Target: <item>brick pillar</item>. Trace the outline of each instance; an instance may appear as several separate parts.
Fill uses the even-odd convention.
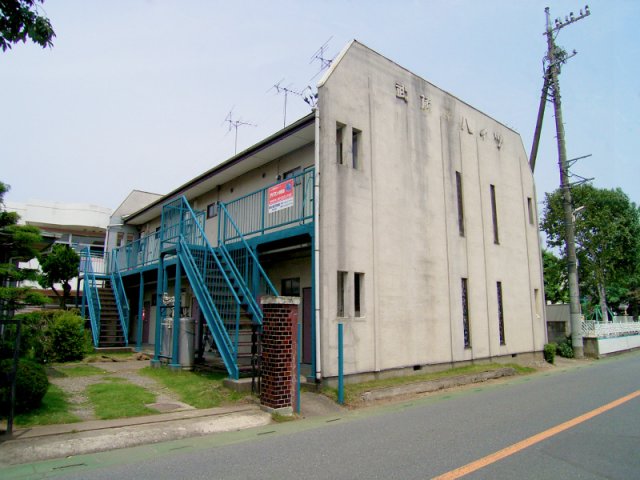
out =
[[[263,313],[262,358],[261,404],[268,410],[272,410],[284,414],[291,414],[296,405],[297,371],[297,335],[298,313],[300,297],[280,297],[266,296],[261,298]]]

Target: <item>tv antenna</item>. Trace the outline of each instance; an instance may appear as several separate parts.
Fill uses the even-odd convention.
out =
[[[234,151],[234,155],[237,154],[237,145],[238,131],[238,127],[243,126],[251,126],[256,127],[257,125],[251,123],[245,122],[239,119],[235,120],[233,118],[233,106],[223,122],[224,123],[228,123],[228,129],[227,133],[234,129],[235,131]]]
[[[331,36],[312,56],[310,60],[310,64],[317,60],[320,62],[320,70],[310,79],[312,80],[330,66],[333,61],[333,58],[327,58],[325,55],[328,48],[329,43],[333,37]]]
[[[284,78],[274,84],[269,90],[268,88],[267,93],[272,90],[276,90],[276,94],[284,93],[284,102],[283,117],[284,115],[283,127],[287,127],[286,126],[287,99],[289,94],[293,94],[302,97],[303,93],[292,89],[290,84],[286,87],[280,86],[284,80]]]

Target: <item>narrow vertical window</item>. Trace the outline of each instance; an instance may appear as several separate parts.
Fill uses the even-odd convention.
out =
[[[456,180],[457,200],[458,220],[459,232],[460,236],[465,236],[464,223],[463,197],[461,172],[456,171]]]
[[[364,273],[354,273],[354,317],[360,317],[364,315],[363,307],[364,295],[363,297],[364,279]]]
[[[496,200],[495,187],[494,185],[490,185],[491,202],[492,214],[493,225],[494,241],[495,244],[499,244],[498,224],[497,209]]]
[[[344,163],[343,150],[343,136],[344,126],[338,123],[336,130],[336,153],[337,157],[336,159],[338,164],[341,165]]]
[[[534,218],[533,207],[532,198],[528,196],[527,201],[528,209],[528,213],[529,223],[532,225],[534,225]]]
[[[502,298],[502,283],[497,281],[497,293],[498,315],[499,331],[500,345],[506,345],[504,326],[503,299]]]
[[[347,272],[338,271],[337,278],[337,317],[345,317],[345,295],[347,279]]]
[[[352,167],[357,170],[360,166],[359,150],[360,148],[359,142],[360,144],[361,131],[354,129],[352,131]]]
[[[468,282],[467,278],[461,278],[461,289],[462,311],[463,328],[464,348],[470,348],[471,344],[469,322],[468,293]]]

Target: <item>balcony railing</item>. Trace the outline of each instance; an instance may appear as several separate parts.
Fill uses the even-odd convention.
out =
[[[219,234],[219,243],[231,243],[239,240],[241,235],[247,238],[298,225],[311,223],[313,219],[314,169],[308,169],[303,172],[275,184],[266,187],[225,204],[227,215],[220,215]]]
[[[313,222],[314,169],[308,169],[303,172],[275,184],[268,186],[220,206],[218,221],[218,244],[228,244],[240,241],[241,237],[248,238],[296,226],[307,225]],[[158,262],[161,248],[168,246],[182,235],[187,243],[192,242],[197,230],[196,225],[182,219],[183,212],[177,207],[168,209],[162,214],[169,217],[163,219],[162,228],[153,234],[134,241],[113,250],[107,265],[109,269],[98,269],[109,275],[116,269],[122,273],[154,265]],[[200,226],[204,229],[204,212],[198,211],[194,213]],[[171,207],[176,201],[167,204]]]

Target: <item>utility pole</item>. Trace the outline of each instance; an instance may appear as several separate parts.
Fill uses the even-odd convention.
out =
[[[584,14],[581,9],[579,16],[575,17],[573,13],[566,17],[564,22],[560,19],[555,19],[555,26],[551,24],[549,7],[545,8],[546,18],[546,25],[548,73],[548,80],[554,105],[558,152],[559,157],[558,161],[560,172],[560,185],[563,196],[563,204],[565,231],[565,242],[567,257],[570,304],[570,316],[573,350],[576,358],[584,357],[581,312],[575,242],[574,221],[569,176],[569,165],[567,159],[564,128],[562,116],[560,91],[558,78],[561,64],[565,63],[570,56],[563,50],[557,47],[555,43],[555,36],[560,29],[590,15],[589,7],[586,5]],[[575,50],[571,56],[575,55]]]

